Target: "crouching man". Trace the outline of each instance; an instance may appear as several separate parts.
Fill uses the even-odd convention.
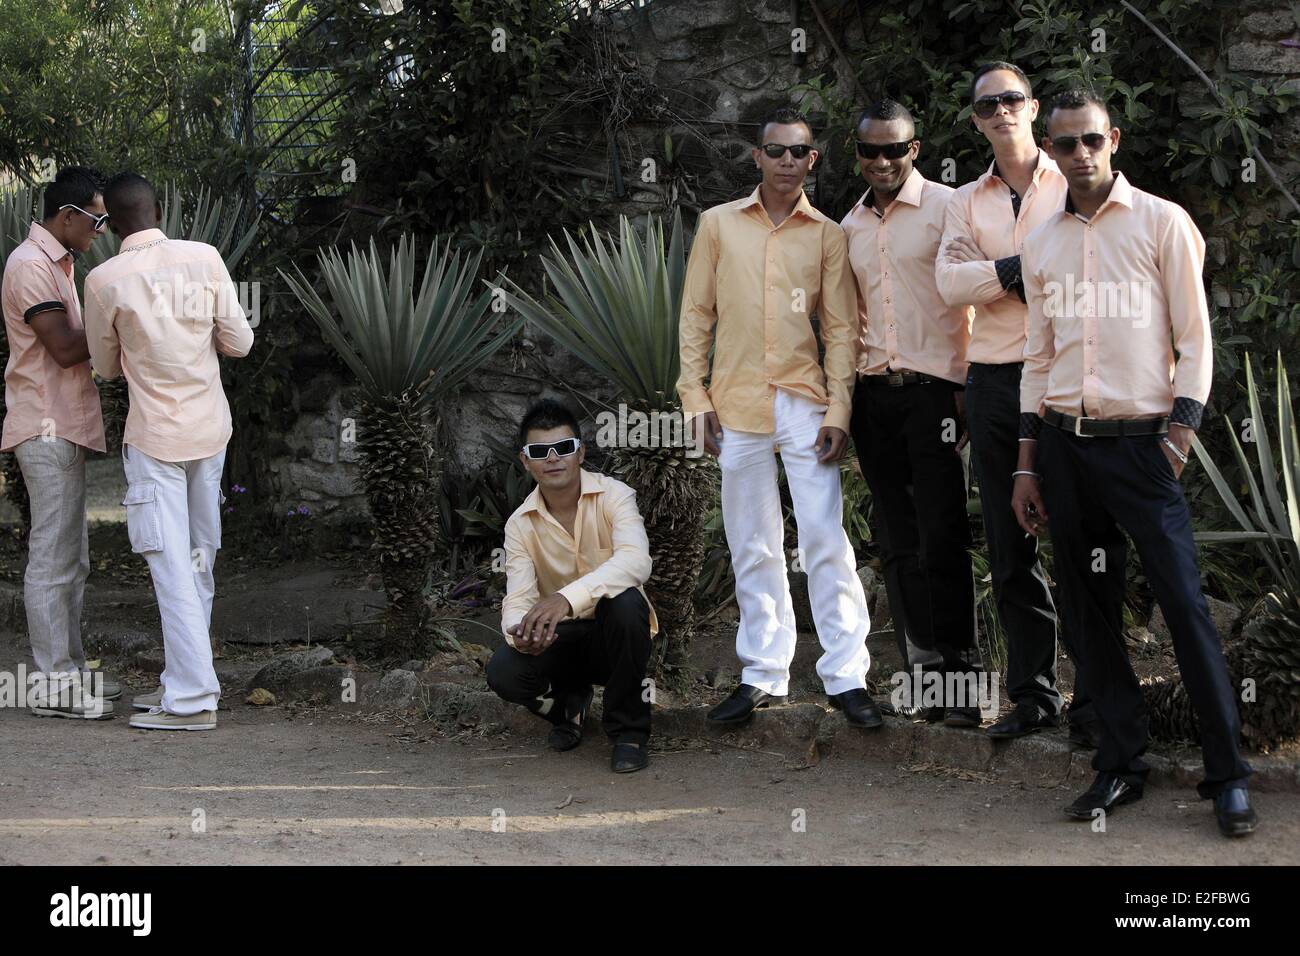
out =
[[[547,742],[555,751],[571,750],[581,742],[583,722],[593,698],[593,684],[604,685],[603,729],[613,743],[612,770],[621,774],[645,768],[651,720],[651,696],[645,674],[657,621],[641,587],[652,573],[648,539],[632,488],[612,478],[583,470],[585,454],[576,417],[560,403],[543,399],[527,411],[520,426],[521,462],[538,485],[505,525],[507,588],[502,610],[502,628],[507,642],[490,659],[486,675],[490,688],[506,701],[520,704],[554,725]]]

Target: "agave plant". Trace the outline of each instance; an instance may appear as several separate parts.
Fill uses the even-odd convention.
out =
[[[481,255],[465,258],[447,242],[440,248],[436,239],[417,287],[415,241],[404,233],[385,263],[372,238],[368,252],[353,246],[346,257],[333,247],[318,252],[320,274],[332,306],[316,291],[315,284],[295,266],[295,274],[280,273],[360,384],[363,394],[357,439],[362,474],[374,524],[374,542],[388,602],[384,643],[386,652],[410,656],[422,649],[425,618],[424,594],[434,551],[441,537],[438,507],[443,450],[437,446],[437,405],[509,339],[520,325],[490,310],[491,290],[473,298]]]
[[[566,231],[567,256],[552,238],[550,253],[541,256],[549,284],[540,300],[508,280],[502,279],[510,306],[616,387],[618,400],[630,415],[645,415],[648,422],[681,422],[681,406],[674,390],[679,373],[678,327],[686,262],[680,214],[675,215],[669,236],[659,218],[647,216],[644,242],[627,217],[621,217],[618,240],[594,230],[580,243]],[[662,675],[679,675],[695,622],[694,592],[704,559],[705,519],[716,497],[716,467],[711,458],[694,454],[680,427],[656,432],[652,442],[626,442],[609,449],[608,468],[637,492],[638,503],[646,524],[654,568],[646,589],[661,626],[655,662]]]
[[[1231,427],[1227,433],[1246,486],[1247,500],[1242,503],[1196,437],[1192,447],[1240,531],[1200,532],[1195,537],[1202,543],[1256,543],[1273,580],[1238,638],[1226,642],[1225,651],[1229,672],[1236,688],[1254,686],[1254,697],[1240,706],[1243,736],[1263,750],[1300,736],[1300,500],[1296,495],[1300,476],[1300,452],[1287,375],[1279,353],[1277,365],[1277,448],[1268,435],[1250,358],[1246,360],[1247,391],[1258,469],[1253,469]],[[1196,726],[1191,703],[1180,679],[1150,684],[1145,689],[1153,733],[1171,739],[1196,739]]]

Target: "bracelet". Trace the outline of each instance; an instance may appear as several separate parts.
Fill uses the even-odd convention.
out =
[[[1188,456],[1184,454],[1169,440],[1167,436],[1162,436],[1162,441],[1166,446],[1172,450],[1174,454],[1181,464],[1186,465],[1189,460]]]
[[[1025,476],[1030,476],[1036,478],[1041,478],[1041,475],[1035,472],[1026,470],[1017,470],[1012,473],[1013,478],[1024,475]]]

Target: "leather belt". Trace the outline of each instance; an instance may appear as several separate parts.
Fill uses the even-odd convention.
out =
[[[908,371],[877,374],[868,374],[861,376],[861,381],[868,385],[878,386],[899,387],[906,385],[932,383],[938,380],[922,374]]]
[[[1159,435],[1168,433],[1169,417],[1124,420],[1077,417],[1061,413],[1051,409],[1045,409],[1041,416],[1043,422],[1047,424],[1080,437],[1118,437]]]

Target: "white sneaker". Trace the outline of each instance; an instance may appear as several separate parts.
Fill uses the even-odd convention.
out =
[[[110,678],[102,671],[85,670],[81,672],[84,686],[89,691],[98,691],[105,701],[119,700],[123,695],[123,689],[119,682]]]
[[[161,684],[155,691],[145,694],[136,696],[132,700],[132,707],[138,710],[147,711],[156,708],[161,708],[161,703],[164,690]]]
[[[135,729],[204,731],[216,729],[216,711],[203,711],[190,715],[181,715],[168,712],[159,707],[155,707],[144,713],[133,715],[130,720],[130,726]]]

